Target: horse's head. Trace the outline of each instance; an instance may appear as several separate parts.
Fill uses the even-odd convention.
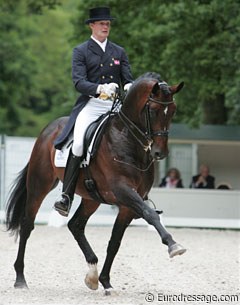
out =
[[[173,96],[183,88],[184,84],[183,82],[177,85],[169,86],[166,82],[150,77],[142,77],[144,78],[139,78],[130,90],[123,107],[122,111],[140,130],[133,132],[136,138],[143,143],[143,150],[150,150],[155,159],[164,159],[168,154],[168,134],[171,120],[176,110],[176,105]]]
[[[161,159],[165,158],[168,154],[168,136],[170,124],[173,117],[176,111],[176,105],[173,98],[174,94],[180,91],[184,85],[182,81],[179,85],[170,86],[165,82],[161,81],[159,82],[155,82],[152,88],[151,92],[142,112],[143,117],[147,123],[147,132],[153,141],[151,152],[156,159]]]

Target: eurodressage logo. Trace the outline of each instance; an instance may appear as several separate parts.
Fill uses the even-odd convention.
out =
[[[202,294],[195,294],[189,295],[181,293],[182,294],[166,294],[160,293],[154,294],[150,292],[148,292],[145,296],[145,301],[149,303],[157,302],[162,303],[160,302],[169,303],[177,303],[182,302],[186,304],[186,303],[199,302],[204,304],[217,303],[223,303],[227,302],[229,304],[230,301],[233,304],[239,304],[240,300],[240,294],[230,295],[222,295],[218,296],[214,294],[209,295],[211,294],[206,295]]]

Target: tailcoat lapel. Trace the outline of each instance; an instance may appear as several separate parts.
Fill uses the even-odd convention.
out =
[[[105,62],[109,62],[109,58],[110,60],[113,53],[114,49],[111,43],[111,42],[108,41],[106,47],[104,54],[103,52],[102,61],[103,65]]]
[[[104,54],[104,53],[100,46],[94,41],[94,40],[90,39],[89,40],[88,48],[94,53],[100,56],[101,58]]]

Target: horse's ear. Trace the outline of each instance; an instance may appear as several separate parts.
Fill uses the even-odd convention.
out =
[[[152,89],[152,92],[155,96],[157,94],[160,89],[158,82],[156,82]]]
[[[184,82],[181,82],[181,83],[177,85],[171,86],[171,90],[173,94],[178,93],[184,86]]]

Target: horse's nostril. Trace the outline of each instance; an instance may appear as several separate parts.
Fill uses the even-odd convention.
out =
[[[155,158],[157,159],[161,158],[161,156],[160,152],[155,152]]]
[[[155,152],[154,153],[154,157],[156,160],[160,160],[165,158],[167,155],[165,152],[157,151]]]

